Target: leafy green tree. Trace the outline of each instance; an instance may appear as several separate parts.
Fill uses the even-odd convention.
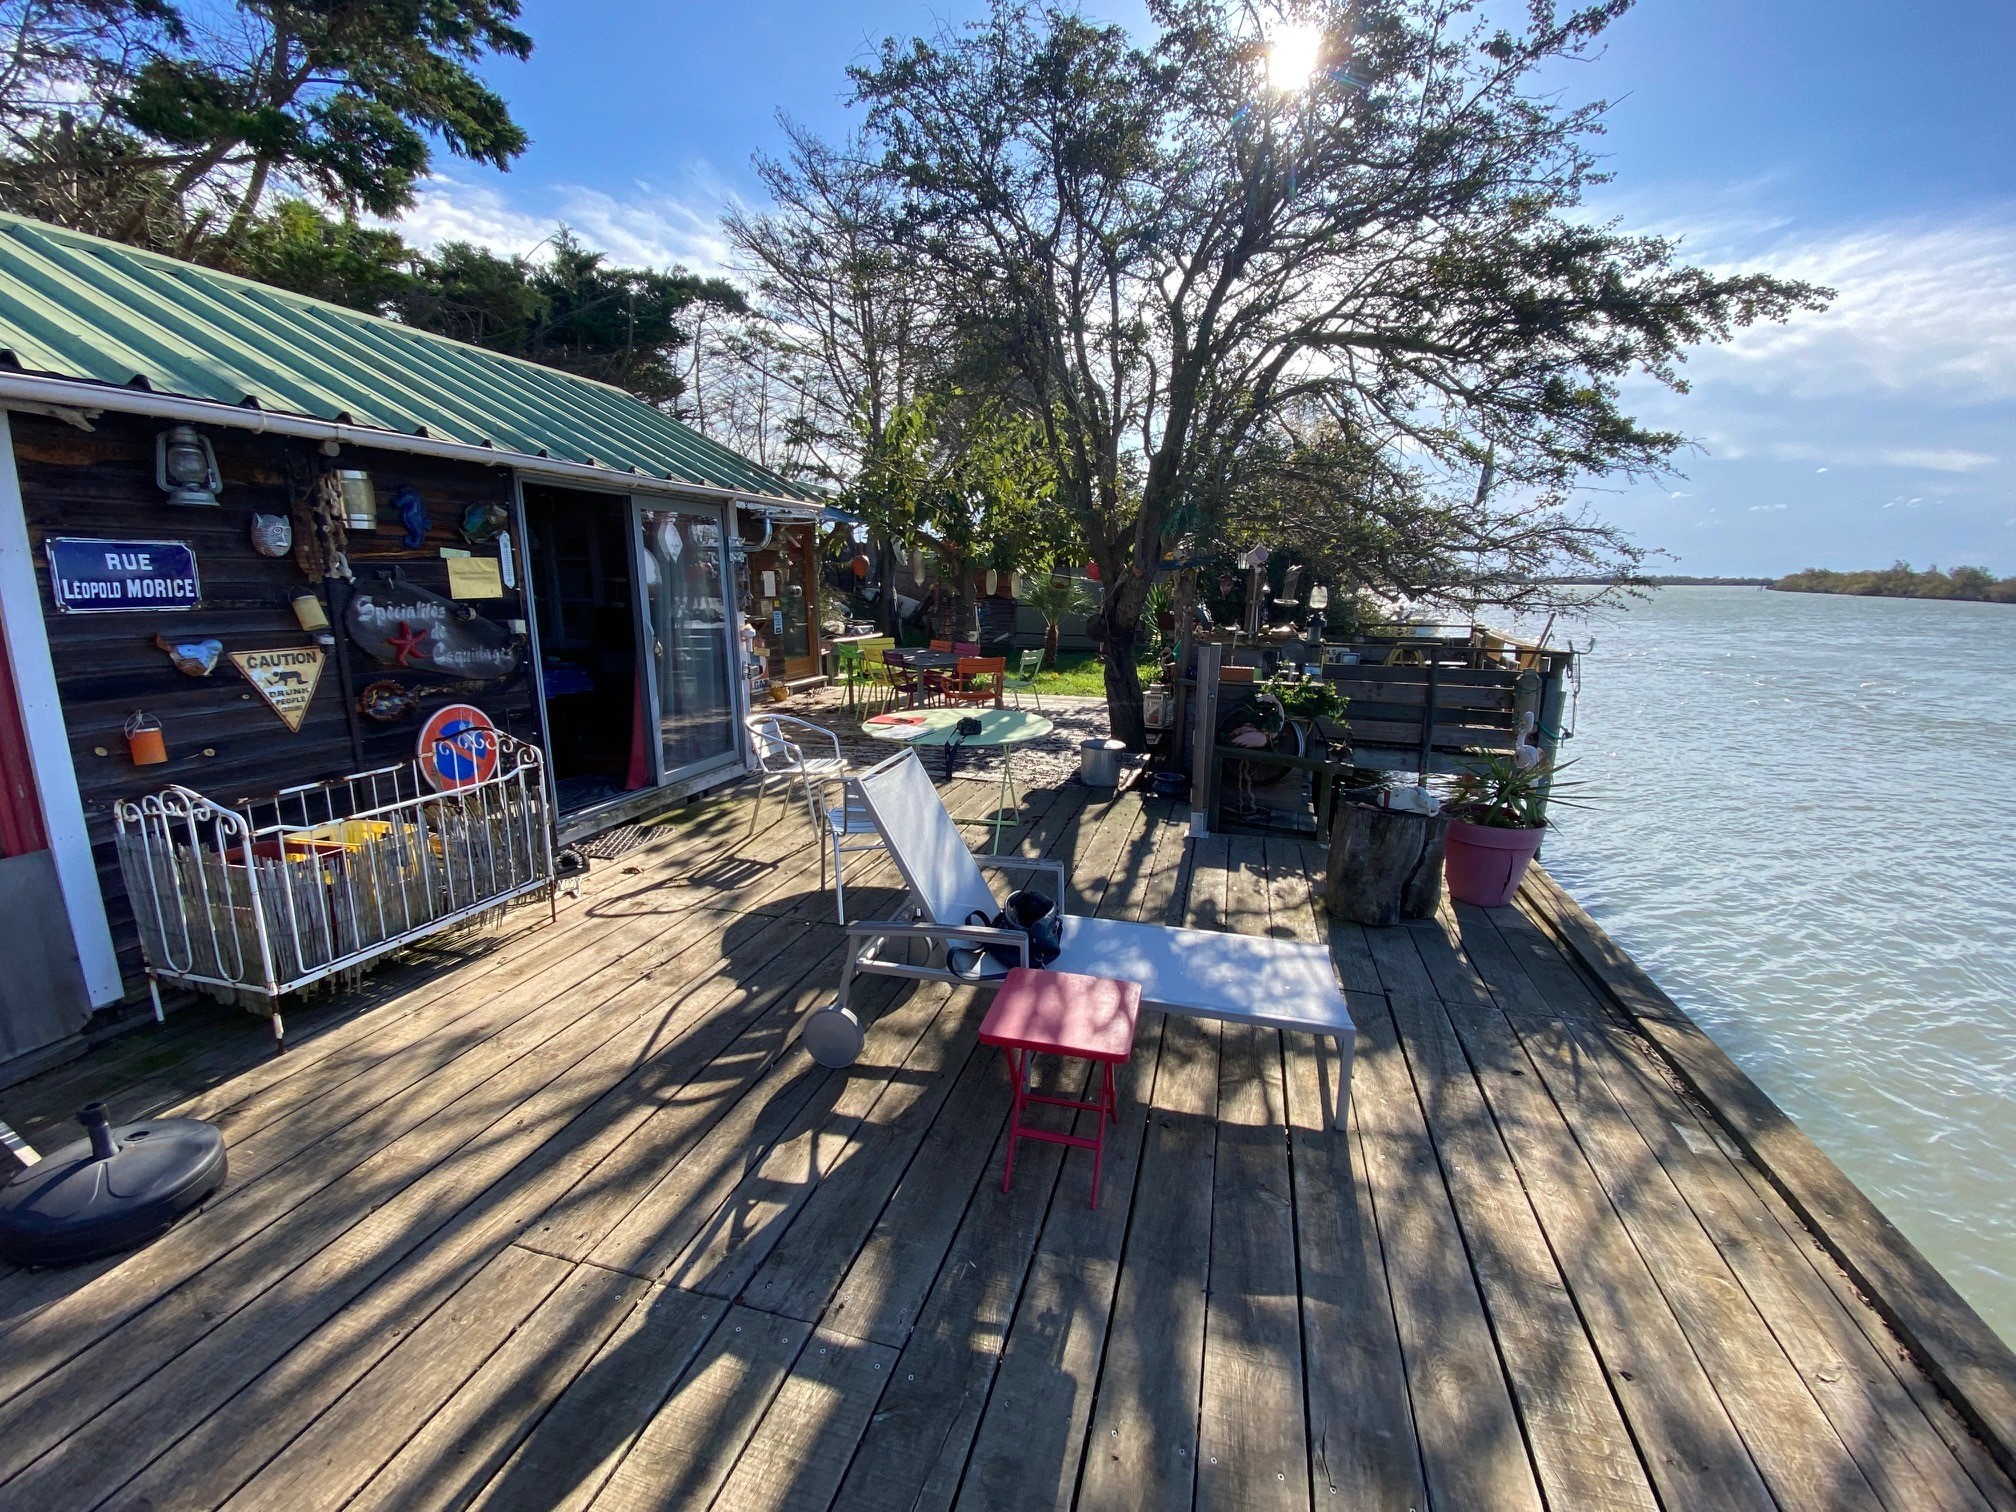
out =
[[[495,53],[524,60],[532,50],[531,39],[516,27],[518,0],[240,0],[227,11],[180,14],[114,101],[113,114],[152,145],[176,199],[197,196],[229,212],[226,241],[243,232],[275,177],[343,207],[389,216],[411,204],[414,186],[431,166],[433,137],[459,156],[504,169],[528,143],[502,98],[479,78],[472,66]]]
[[[306,201],[288,198],[250,223],[232,251],[227,266],[252,278],[330,302],[375,313],[385,313],[413,288],[415,253],[395,232],[364,226],[353,220],[328,217]]]
[[[976,574],[989,568],[1008,573],[1051,558],[1073,538],[1068,518],[1056,507],[1055,479],[1040,433],[1026,418],[995,400],[974,400],[954,391],[909,399],[891,412],[877,442],[863,446],[863,465],[842,496],[842,505],[863,518],[872,534],[902,550],[928,544],[938,559],[942,583],[951,590],[950,624],[960,640],[977,637]]]
[[[2016,577],[1998,578],[1983,567],[1963,565],[1944,572],[1934,566],[1920,572],[1901,559],[1888,568],[1870,571],[1846,572],[1809,568],[1777,579],[1768,586],[1783,591],[1894,597],[1948,599],[1987,602],[2016,603]]]
[[[1327,588],[1339,616],[1351,611],[1352,596],[1366,590],[1472,610],[1484,602],[1515,611],[1551,610],[1562,603],[1564,578],[1602,576],[1619,592],[1633,592],[1646,553],[1614,526],[1544,493],[1496,499],[1488,465],[1470,491],[1444,486],[1430,469],[1410,464],[1405,453],[1369,444],[1367,437],[1312,406],[1299,416],[1283,414],[1278,424],[1249,444],[1239,466],[1237,487],[1210,510],[1196,546],[1215,548],[1227,563],[1253,544],[1269,545],[1277,564],[1300,564]],[[1576,604],[1590,601],[1587,586],[1568,594]]]
[[[680,269],[660,271],[613,266],[603,254],[588,250],[564,227],[554,236],[548,258],[504,257],[467,244],[449,243],[417,262],[414,281],[396,302],[399,315],[413,325],[607,382],[660,406],[670,406],[684,390],[680,356],[690,338],[682,317],[701,303],[739,312],[744,307],[741,294],[724,279],[697,276]]]
[[[0,130],[6,138],[0,185],[10,204],[88,231],[191,256],[209,246],[211,261],[229,260],[275,186],[346,210],[391,215],[408,206],[439,141],[460,156],[506,169],[528,143],[504,102],[474,71],[489,56],[528,57],[532,42],[516,25],[518,0],[239,0],[234,4],[177,5],[167,0],[0,0],[0,32],[10,45],[0,68]]]
[[[147,0],[0,0],[0,204],[11,210],[95,234],[114,235],[131,223],[145,227],[145,234],[125,238],[151,245],[177,245],[185,227],[156,152],[114,115],[112,108],[160,39],[179,36],[179,21],[170,7]]]
[[[1675,244],[1591,221],[1579,208],[1598,169],[1590,147],[1604,108],[1561,101],[1557,64],[1591,56],[1628,0],[1566,12],[1535,3],[1517,28],[1499,29],[1459,0],[1333,0],[1234,6],[1218,0],[1151,0],[1148,44],[1064,10],[999,0],[984,21],[928,40],[892,41],[853,74],[867,132],[905,192],[917,225],[905,246],[963,331],[988,347],[1010,393],[1043,428],[1061,492],[1108,584],[1100,614],[1113,733],[1137,746],[1145,737],[1134,645],[1156,561],[1238,491],[1252,446],[1314,403],[1369,448],[1406,450],[1426,477],[1458,492],[1494,457],[1501,499],[1561,499],[1588,478],[1659,472],[1685,438],[1641,425],[1622,407],[1622,384],[1634,375],[1677,388],[1685,348],[1820,303],[1824,291],[1762,275],[1721,276],[1678,263]],[[1289,23],[1318,29],[1317,67],[1306,82],[1269,78],[1269,46]]]

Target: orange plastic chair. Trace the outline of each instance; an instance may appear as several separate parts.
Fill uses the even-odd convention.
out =
[[[961,657],[957,665],[957,684],[947,690],[947,697],[953,701],[964,704],[992,703],[997,708],[1003,705],[1006,658]],[[985,686],[978,684],[981,679],[987,679]]]

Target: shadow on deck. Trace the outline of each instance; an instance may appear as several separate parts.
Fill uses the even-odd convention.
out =
[[[831,997],[841,946],[802,818],[789,812],[752,833],[746,802],[700,809],[595,871],[554,927],[539,914],[409,955],[355,991],[289,1015],[294,1048],[274,1058],[255,1019],[201,1009],[0,1096],[0,1115],[47,1146],[74,1103],[102,1094],[122,1119],[171,1107],[218,1121],[231,1141],[231,1180],[210,1205],[144,1252],[62,1272],[0,1272],[0,1507],[37,1508],[1047,1507],[2016,1509],[2011,1485],[1766,1181],[1532,913],[1454,909],[1435,922],[1382,932],[1332,922],[1311,902],[1318,852],[1273,840],[1186,840],[1183,809],[1066,786],[1029,796],[1023,850],[1066,861],[1077,910],[1330,942],[1361,1029],[1350,1129],[1330,1129],[1334,1048],[1298,1035],[1144,1016],[1097,1210],[1088,1208],[1090,1157],[1033,1144],[1001,1193],[1006,1078],[975,1038],[984,1003],[973,991],[875,980],[863,989],[868,1048],[845,1074],[816,1068],[794,1041],[804,1011]],[[849,884],[858,914],[897,904],[892,872],[876,858]],[[955,811],[984,812],[993,784],[953,782]]]

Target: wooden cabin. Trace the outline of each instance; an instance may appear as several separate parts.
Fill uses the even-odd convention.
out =
[[[618,389],[192,265],[16,217],[0,216],[0,755],[0,912],[21,944],[0,982],[0,1085],[77,1050],[89,1016],[143,995],[141,950],[114,845],[114,805],[179,784],[225,806],[412,759],[431,714],[453,703],[479,708],[497,729],[541,747],[561,839],[586,835],[740,776],[748,766],[744,719],[757,678],[807,674],[819,654],[815,541],[821,501]]]

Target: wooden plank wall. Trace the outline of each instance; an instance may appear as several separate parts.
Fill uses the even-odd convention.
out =
[[[1539,675],[1494,669],[1444,667],[1435,668],[1433,748],[1440,754],[1474,750],[1509,752],[1516,736],[1520,678],[1530,680],[1531,706],[1537,708]],[[1428,707],[1429,669],[1419,666],[1333,665],[1324,667],[1325,676],[1349,701],[1342,723],[1352,745],[1415,751],[1421,743],[1423,719]]]
[[[17,465],[55,670],[96,860],[129,995],[143,990],[139,949],[112,842],[114,803],[181,783],[226,804],[412,757],[420,724],[432,708],[451,701],[473,701],[510,733],[536,741],[540,733],[530,669],[479,692],[437,693],[455,680],[378,664],[339,636],[337,650],[350,655],[354,687],[388,676],[422,690],[418,712],[388,726],[361,719],[362,751],[355,750],[333,652],[299,732],[293,734],[228,661],[229,652],[313,645],[291,611],[291,600],[305,590],[318,591],[292,559],[261,557],[249,541],[252,513],[289,514],[288,463],[363,468],[373,476],[381,523],[377,533],[352,535],[349,555],[360,582],[394,566],[414,585],[447,595],[447,567],[439,548],[465,546],[459,524],[469,504],[511,502],[509,470],[348,447],[332,464],[307,441],[235,430],[208,430],[223,480],[219,508],[169,506],[154,481],[154,443],[160,422],[107,414],[88,433],[53,419],[17,413],[11,419]],[[196,553],[203,600],[192,612],[57,614],[52,607],[43,542],[51,535],[188,542]],[[226,655],[207,678],[187,678],[153,643],[157,633],[183,640],[221,639]],[[123,723],[138,708],[162,721],[170,760],[138,768],[128,758]],[[432,527],[419,549],[407,550],[390,499],[409,483],[424,499]],[[478,603],[478,612],[498,623],[527,615],[516,589]]]

